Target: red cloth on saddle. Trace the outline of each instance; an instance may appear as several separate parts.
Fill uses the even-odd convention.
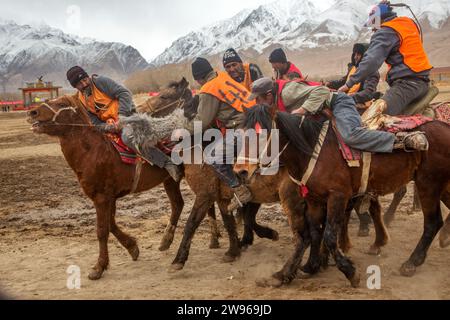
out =
[[[122,162],[129,164],[136,164],[137,160],[137,156],[135,152],[132,149],[125,145],[120,135],[112,134],[107,134],[108,137],[117,151],[118,151],[121,158]]]
[[[136,164],[136,163],[140,157],[136,154],[136,152],[127,146],[125,144],[119,134],[108,134],[107,136],[110,140],[117,151],[119,152],[122,162],[129,164]],[[176,143],[171,141],[170,138],[168,138],[157,143],[156,147],[158,148],[166,154],[170,155]]]
[[[400,120],[393,123],[384,124],[384,125],[380,130],[389,132],[394,133],[412,130],[424,124],[433,120],[432,118],[427,117],[423,115],[415,115],[413,116],[395,116],[395,118],[399,118]]]
[[[446,124],[450,124],[450,103],[443,103],[434,108],[436,121],[437,120],[439,120],[448,123]]]

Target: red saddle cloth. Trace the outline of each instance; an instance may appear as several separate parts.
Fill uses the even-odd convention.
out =
[[[136,152],[127,146],[123,141],[119,134],[108,134],[107,136],[110,140],[113,145],[120,155],[122,162],[129,164],[136,164],[136,163],[140,157],[136,153]],[[156,147],[157,147],[167,155],[170,155],[176,143],[172,142],[170,139],[166,139],[157,143]]]
[[[434,119],[421,115],[416,115],[412,116],[394,116],[399,120],[384,125],[380,130],[383,131],[394,133],[412,130],[424,124],[433,120]],[[344,159],[350,161],[360,160],[362,152],[361,150],[354,149],[350,147],[343,141],[342,137],[336,128],[333,126],[336,134],[340,150]]]

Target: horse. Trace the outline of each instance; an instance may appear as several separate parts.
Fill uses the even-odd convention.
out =
[[[184,164],[184,177],[190,187],[196,196],[194,204],[185,227],[183,237],[176,256],[168,270],[172,272],[182,269],[187,260],[192,239],[194,234],[200,223],[204,218],[207,210],[217,203],[226,229],[228,233],[230,241],[230,246],[224,257],[224,262],[230,262],[235,260],[240,254],[241,249],[253,243],[253,230],[258,236],[274,240],[278,240],[278,233],[274,230],[263,226],[259,226],[255,221],[255,217],[260,205],[259,203],[254,203],[244,206],[244,235],[241,241],[239,241],[236,229],[236,223],[233,216],[228,213],[226,209],[233,195],[231,188],[221,181],[212,167],[208,165],[196,164]],[[288,200],[288,194],[296,188],[289,179],[279,179],[279,177],[269,177],[268,179],[260,180],[254,185],[252,190],[261,203],[277,202],[281,200],[287,210],[297,210],[298,203],[296,201],[301,201],[297,196],[295,191],[296,202]],[[172,119],[181,115],[179,114],[172,114],[160,120],[166,124],[173,124],[180,121]],[[156,124],[158,120],[148,116],[148,127],[154,129],[161,126]],[[165,126],[162,130],[165,132],[159,133],[161,137],[165,136],[177,127]],[[161,96],[157,96],[153,100],[156,104]],[[184,117],[193,118],[185,112]],[[170,103],[174,102],[169,99],[164,102]],[[283,192],[279,192],[279,190],[287,190]],[[290,189],[286,186],[290,184]],[[195,106],[192,110],[196,110]]]
[[[441,197],[447,206],[450,205],[447,188],[450,180],[450,169],[448,165],[450,157],[450,125],[439,121],[433,121],[422,125],[415,129],[426,133],[429,143],[429,150],[425,152],[413,152],[395,151],[390,154],[373,154],[367,190],[371,194],[376,195],[371,200],[371,211],[381,212],[377,196],[393,193],[413,179],[417,187],[424,214],[424,228],[422,236],[413,252],[399,270],[403,276],[412,276],[416,272],[416,268],[424,263],[428,249],[435,236],[443,224],[440,203]],[[309,193],[306,199],[307,205],[306,217],[311,234],[320,233],[321,224],[325,224],[323,239],[325,245],[335,259],[338,269],[342,271],[353,287],[359,286],[360,277],[352,261],[337,248],[337,235],[338,227],[346,222],[346,210],[357,194],[361,183],[362,168],[349,168],[341,156],[338,147],[336,136],[332,130],[327,130],[320,154],[315,158],[316,164],[306,185]],[[279,159],[285,164],[293,181],[299,184],[309,164],[319,136],[324,127],[322,122],[306,117],[301,117],[276,111],[274,107],[259,104],[248,111],[244,125],[245,129],[255,128],[257,122],[264,129],[279,129],[279,144],[284,150]],[[298,269],[306,245],[299,240],[291,258],[287,261],[282,270],[274,274],[271,278],[278,283],[286,283],[291,281],[293,272]],[[315,255],[314,260],[320,259],[319,255]],[[314,241],[319,241],[321,237],[316,237]]]
[[[198,96],[193,96],[192,92],[189,88],[189,83],[184,77],[179,81],[172,81],[159,95],[151,97],[142,103],[139,103],[135,109],[140,113],[145,113],[155,119],[152,122],[153,127],[158,121],[162,127],[166,127],[168,119],[156,120],[172,114],[170,118],[174,118],[173,112],[182,107],[184,117],[191,120],[197,112],[198,104],[199,103]],[[259,208],[259,204],[250,204],[238,209],[238,213],[245,212],[245,214],[241,213],[244,219],[244,234],[239,244],[243,248],[247,247],[253,243],[253,233],[255,233],[261,238],[267,238],[273,240],[278,240],[278,233],[270,228],[259,225],[256,221],[256,215]],[[210,226],[210,241],[209,248],[214,249],[220,246],[219,241],[220,233],[217,224],[214,203],[208,210],[208,219]],[[172,216],[166,229],[159,248],[160,251],[168,250],[173,242],[179,216]]]
[[[99,255],[95,265],[89,274],[89,280],[99,280],[109,265],[108,246],[108,238],[110,231],[128,251],[134,261],[138,260],[139,250],[136,240],[121,230],[115,221],[116,207],[116,201],[134,191],[140,192],[154,188],[162,183],[171,203],[171,221],[177,221],[182,211],[184,204],[179,184],[171,179],[167,171],[147,163],[143,164],[139,180],[136,182],[135,166],[123,163],[119,154],[105,135],[99,131],[91,123],[87,111],[76,96],[64,96],[41,104],[28,111],[28,122],[32,124],[32,129],[36,133],[58,137],[64,157],[77,176],[79,182],[84,192],[93,202],[96,210],[97,226],[97,235],[99,243]]]

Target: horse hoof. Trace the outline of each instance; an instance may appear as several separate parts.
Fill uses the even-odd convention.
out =
[[[169,268],[169,273],[173,273],[181,270],[184,268],[184,264],[182,263],[173,263]]]
[[[357,236],[360,237],[368,237],[369,235],[369,229],[359,229]]]
[[[381,254],[381,248],[377,246],[373,245],[371,245],[367,253],[369,255],[377,256]]]
[[[160,251],[165,251],[169,249],[171,245],[172,242],[166,241],[162,240],[158,249]]]
[[[220,244],[218,240],[211,240],[209,246],[210,249],[216,249],[220,248]]]
[[[411,277],[415,274],[416,270],[416,268],[412,263],[406,262],[401,266],[400,271],[401,275],[405,276],[406,277]]]
[[[103,271],[104,270],[100,271],[95,269],[93,269],[89,274],[88,276],[89,280],[98,280],[102,277]]]
[[[225,263],[229,263],[233,262],[237,260],[237,256],[233,256],[228,254],[225,254],[222,259],[223,262]]]
[[[281,287],[283,283],[282,280],[272,277],[268,278],[265,278],[257,280],[256,281],[256,285],[260,287],[266,287],[264,288],[270,287],[277,288]]]
[[[445,248],[449,246],[450,244],[450,237],[447,233],[443,233],[442,230],[439,237],[439,244],[441,248]]]
[[[351,284],[352,287],[354,288],[358,288],[360,284],[360,276],[359,272],[355,272],[355,273],[349,280]]]
[[[132,258],[133,261],[137,261],[140,253],[139,248],[136,244],[135,246],[134,246],[128,250],[129,253]]]

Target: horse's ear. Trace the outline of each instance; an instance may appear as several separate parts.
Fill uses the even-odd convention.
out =
[[[189,83],[184,76],[179,83],[180,86],[184,88],[188,86],[189,84]]]

